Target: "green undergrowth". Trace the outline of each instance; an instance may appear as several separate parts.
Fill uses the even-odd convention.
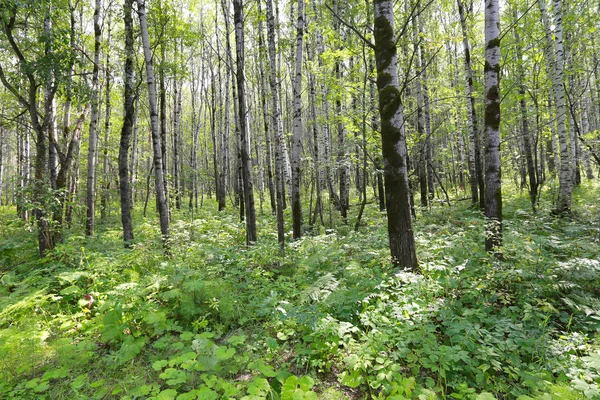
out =
[[[493,261],[483,249],[484,219],[464,202],[419,213],[415,228],[421,273],[394,270],[389,263],[384,215],[368,207],[359,232],[335,220],[332,229],[312,229],[305,238],[287,245],[284,254],[278,248],[272,216],[258,215],[259,242],[247,249],[243,225],[238,222],[234,212],[219,214],[209,206],[193,216],[186,212],[173,214],[171,256],[163,256],[156,221],[136,215],[136,244],[132,250],[122,249],[117,217],[105,222],[93,240],[76,235],[77,226],[45,260],[37,257],[34,230],[13,217],[14,209],[0,210],[0,398],[31,399],[413,399],[575,399],[600,397],[600,211],[596,200],[599,187],[588,184],[575,192],[573,215],[559,218],[551,214],[547,194],[535,215],[526,198],[516,194],[505,199],[504,262]]]

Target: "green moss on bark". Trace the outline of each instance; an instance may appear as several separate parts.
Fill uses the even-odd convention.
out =
[[[394,34],[393,27],[385,16],[379,16],[374,19],[375,54],[376,55],[377,71],[385,71],[389,66],[393,57],[396,53],[396,45],[394,39]]]

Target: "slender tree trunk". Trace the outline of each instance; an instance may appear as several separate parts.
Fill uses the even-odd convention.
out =
[[[244,18],[242,0],[234,0],[234,19],[236,39],[236,71],[238,95],[239,118],[240,136],[241,170],[243,189],[246,227],[246,241],[247,245],[255,243],[257,239],[256,228],[256,219],[253,188],[251,169],[248,116],[246,101],[244,66]]]
[[[101,220],[105,222],[108,212],[108,207],[110,191],[111,178],[109,172],[108,150],[111,125],[110,119],[111,117],[111,76],[110,55],[110,51],[106,51],[105,78],[105,120],[104,133],[103,156],[103,166],[102,170],[103,176],[103,191],[101,201]],[[111,15],[109,10],[107,25],[108,29],[107,34],[107,47],[110,48],[111,34]]]
[[[498,259],[502,257],[501,249],[502,243],[502,199],[501,176],[500,143],[500,53],[499,22],[499,0],[485,0],[485,7],[485,75],[485,106],[486,166],[485,214],[487,219],[486,230],[486,251],[494,253]]]
[[[292,152],[292,189],[291,193],[292,203],[292,207],[293,235],[294,239],[299,239],[302,235],[302,213],[301,194],[300,190],[301,186],[301,166],[302,134],[303,130],[302,121],[302,65],[303,49],[304,27],[304,0],[298,0],[297,5],[298,18],[297,27],[295,74],[293,89],[294,89],[294,122]]]
[[[284,143],[280,104],[280,93],[276,75],[277,69],[277,61],[275,41],[275,27],[272,0],[266,0],[267,28],[267,34],[270,64],[269,75],[269,82],[271,90],[273,127],[274,131],[275,145],[276,185],[277,221],[278,241],[282,249],[284,248],[285,240],[283,208],[284,210],[284,177],[285,173],[284,158]]]
[[[462,31],[463,42],[463,46],[465,57],[465,71],[467,104],[467,121],[470,139],[469,154],[469,165],[471,192],[471,196],[473,205],[479,204],[480,209],[484,209],[484,187],[483,174],[481,170],[481,144],[476,115],[475,106],[473,72],[471,65],[471,61],[470,48],[468,38],[468,32],[466,22],[466,17],[462,0],[457,0],[458,7]]]
[[[407,153],[403,109],[398,78],[398,63],[394,27],[394,19],[393,2],[389,0],[379,0],[374,2],[374,24],[375,54],[377,70],[377,84],[379,95],[379,109],[381,120],[382,150],[384,165],[386,199],[389,241],[392,260],[393,264],[415,271],[418,265],[412,224],[410,207],[407,163]]]
[[[136,86],[134,97],[134,103],[133,108],[134,112],[133,119],[133,125],[131,141],[131,152],[129,164],[129,178],[128,176],[130,193],[129,197],[131,203],[130,205],[132,211],[135,203],[135,185],[139,179],[137,179],[138,173],[138,162],[140,155],[138,155],[138,125],[137,127],[138,114],[137,110],[139,102],[138,101],[139,96],[138,91],[138,87]],[[134,0],[132,0],[133,4]]]
[[[94,23],[94,34],[95,38],[94,51],[94,60],[92,82],[91,107],[91,119],[89,129],[88,160],[87,185],[86,206],[87,206],[86,233],[87,236],[93,236],[95,228],[95,209],[96,187],[96,171],[98,138],[98,133],[97,129],[98,125],[99,87],[99,73],[101,37],[100,15],[101,1],[95,0]]]
[[[269,131],[269,123],[268,116],[269,112],[267,104],[267,95],[266,82],[264,70],[266,66],[264,61],[267,56],[265,49],[264,35],[262,19],[259,19],[258,26],[259,57],[260,91],[260,95],[261,107],[263,111],[263,124],[265,135],[266,160],[267,168],[267,182],[269,190],[271,209],[273,215],[276,215],[276,192],[273,179],[272,162],[272,153],[271,134]],[[262,15],[261,4],[261,0],[258,3],[258,11],[260,15]]]
[[[349,195],[350,185],[349,162],[347,154],[346,133],[342,120],[343,116],[343,108],[341,94],[340,90],[336,95],[335,103],[336,107],[338,145],[337,162],[339,178],[339,206],[342,219],[346,222],[347,220],[347,214],[349,207]],[[341,88],[343,77],[341,61],[337,61],[335,66],[336,76]]]
[[[514,34],[515,38],[517,59],[516,61],[517,67],[517,78],[519,85],[520,109],[521,113],[522,133],[525,154],[527,165],[527,171],[529,179],[529,191],[532,208],[535,210],[537,198],[538,185],[533,154],[535,147],[532,148],[531,140],[531,136],[529,128],[527,107],[526,100],[526,89],[524,81],[525,77],[522,62],[523,58],[521,41],[517,26],[518,17],[516,8],[513,8],[513,14]]]
[[[218,161],[221,162],[218,176],[219,184],[215,187],[218,204],[218,210],[221,211],[225,209],[226,205],[226,199],[227,187],[229,180],[229,139],[230,121],[229,123],[230,94],[229,90],[230,84],[230,69],[228,65],[225,65],[226,78],[225,83],[225,90],[223,91],[225,95],[225,103],[223,108],[222,103],[222,96],[219,96],[218,109],[223,111],[224,116],[222,124],[220,116],[217,121],[219,142],[219,154]],[[220,51],[220,42],[217,34],[217,41],[218,72],[218,87],[222,88],[221,60]],[[215,13],[215,25],[218,26],[217,13]],[[227,24],[227,33],[229,31]]]
[[[163,184],[166,199],[168,206],[170,203],[169,172],[168,165],[168,147],[167,110],[167,92],[165,75],[166,63],[166,46],[163,39],[160,44],[161,56],[159,74],[159,111],[160,131],[162,162],[163,173],[162,174],[164,183]],[[169,218],[170,216],[170,207],[169,209]]]
[[[565,212],[570,212],[571,206],[572,183],[571,160],[571,156],[569,150],[569,139],[565,121],[565,93],[563,81],[564,59],[564,54],[562,38],[562,0],[554,0],[554,24],[555,28],[552,32],[550,25],[545,0],[538,0],[546,35],[549,59],[551,67],[548,67],[552,72],[554,100],[556,108],[556,118],[558,130],[558,138],[560,151],[559,186],[559,194],[557,204],[556,211],[560,213]]]
[[[173,81],[174,94],[173,99],[173,165],[172,169],[173,173],[173,185],[175,201],[175,208],[180,211],[181,207],[181,193],[184,186],[180,183],[181,175],[180,171],[182,171],[180,157],[183,153],[180,153],[181,147],[181,102],[181,91],[180,84],[178,81],[177,70],[178,66],[175,69]],[[177,43],[175,43],[175,55],[174,57],[177,64],[181,63],[179,55],[179,48]]]
[[[169,233],[169,212],[164,183],[162,151],[156,100],[157,99],[151,47],[148,32],[146,13],[145,0],[137,0],[141,32],[146,68],[151,126],[154,157],[155,186],[158,210],[159,210],[161,234],[164,248],[168,249]]]
[[[427,158],[426,154],[427,148],[427,141],[428,134],[425,130],[424,95],[423,96],[422,79],[423,81],[422,73],[424,65],[421,64],[422,59],[419,55],[421,48],[419,41],[419,33],[417,17],[413,17],[413,40],[414,52],[416,55],[416,65],[417,75],[415,80],[415,84],[417,105],[417,142],[419,150],[415,168],[417,169],[420,192],[420,201],[422,209],[428,209],[427,174]],[[405,3],[407,7],[409,3]]]
[[[313,146],[313,151],[315,178],[316,195],[314,213],[309,216],[309,225],[314,225],[316,222],[317,216],[318,214],[323,225],[323,212],[322,195],[323,183],[321,165],[321,158],[319,140],[320,142],[318,125],[319,125],[317,108],[316,105],[316,78],[314,73],[309,73],[309,100],[312,122]],[[313,61],[314,53],[311,52],[311,45],[307,43],[307,56],[310,61]]]
[[[126,248],[130,247],[131,243],[134,238],[131,211],[132,199],[131,201],[130,178],[130,172],[128,166],[128,157],[132,131],[135,121],[135,111],[134,107],[135,95],[134,82],[135,84],[134,55],[134,46],[133,27],[132,8],[133,0],[125,0],[124,7],[125,47],[124,86],[124,111],[123,124],[121,132],[120,144],[118,160],[119,164],[119,181],[121,212],[121,219],[123,230],[123,236],[124,244]]]

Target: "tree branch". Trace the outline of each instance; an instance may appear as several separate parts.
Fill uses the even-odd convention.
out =
[[[348,23],[335,12],[329,5],[325,4],[325,7],[332,13],[335,18],[345,26],[350,29],[359,36],[359,37],[366,45],[372,49],[375,49],[375,45],[369,40],[357,29],[352,25]]]

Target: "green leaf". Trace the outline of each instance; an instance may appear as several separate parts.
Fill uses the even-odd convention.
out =
[[[346,371],[342,372],[340,380],[340,383],[344,385],[349,387],[354,388],[358,387],[362,382],[363,379],[360,373],[360,372],[355,370],[349,373]]]
[[[233,348],[228,348],[225,346],[221,346],[216,348],[215,354],[218,360],[226,360],[232,357],[236,352],[237,351]]]
[[[156,361],[152,364],[152,368],[156,371],[162,370],[168,363],[168,360],[158,360],[160,361]]]
[[[45,372],[42,377],[42,380],[46,380],[63,378],[68,376],[69,374],[69,369],[65,368],[59,368],[61,369],[56,369]]]
[[[81,374],[71,382],[70,387],[74,390],[80,389],[85,385],[88,378],[88,374]]]
[[[80,294],[81,293],[81,289],[77,286],[76,285],[72,285],[60,291],[60,294],[64,296]]]
[[[309,376],[303,376],[298,382],[299,388],[306,392],[310,390],[314,385],[314,380]]]
[[[198,400],[215,400],[219,399],[219,397],[218,393],[214,391],[207,387],[204,387],[198,390],[197,391],[197,396]]]
[[[245,342],[247,338],[247,336],[243,335],[234,335],[236,336],[232,336],[226,341],[233,346],[236,346]]]
[[[174,389],[167,389],[162,391],[161,391],[156,398],[156,400],[173,400],[175,399],[177,395],[177,391]]]

